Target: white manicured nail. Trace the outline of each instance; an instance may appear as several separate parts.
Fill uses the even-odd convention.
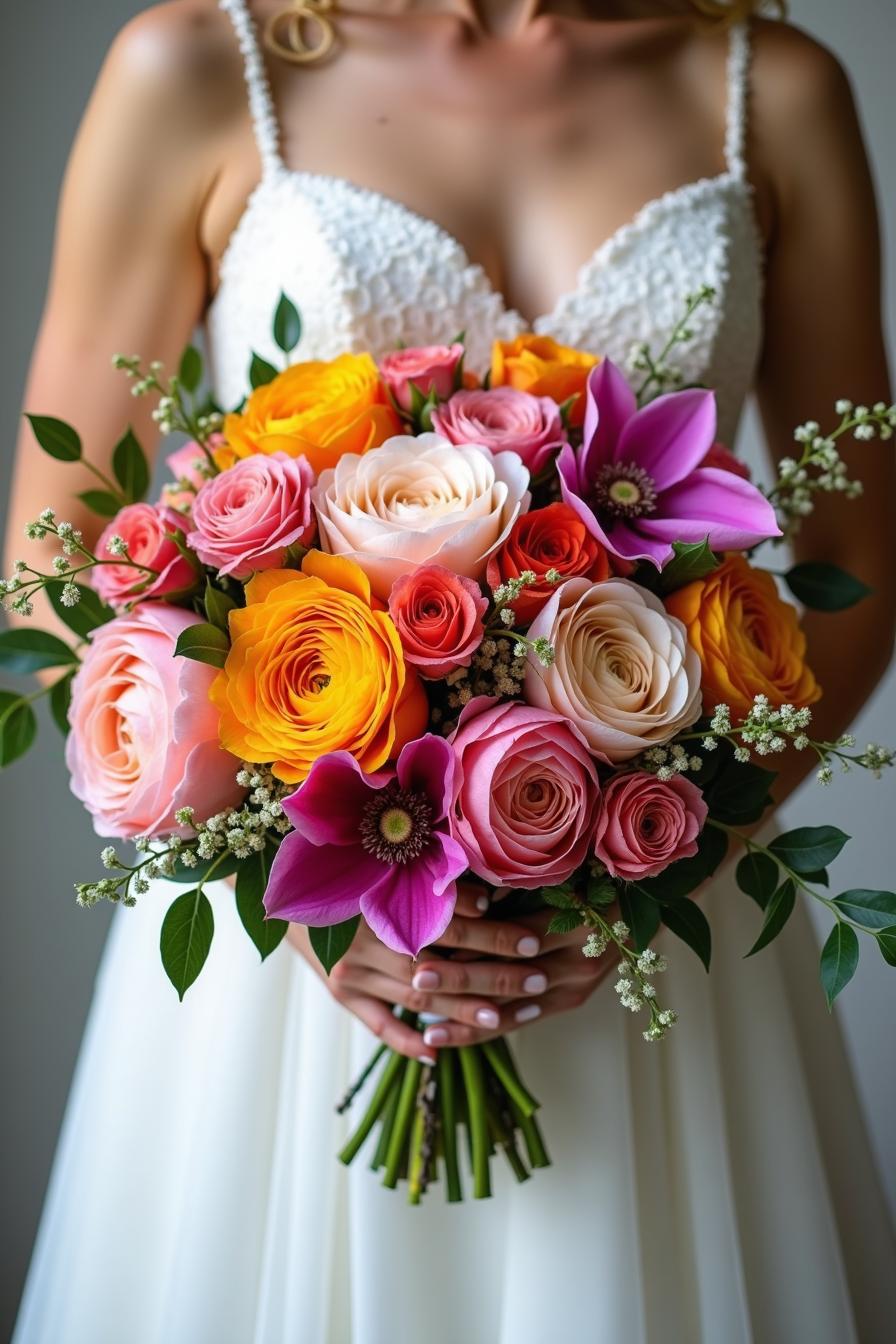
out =
[[[444,1027],[436,1026],[431,1026],[426,1029],[424,1033],[424,1043],[430,1046],[438,1046],[443,1045],[448,1041],[449,1035],[448,1031]]]
[[[434,1056],[422,1054],[418,1057],[418,1061],[426,1066],[431,1067],[435,1066],[437,1062]]]
[[[477,898],[475,904],[478,911],[483,912],[489,910],[490,902],[488,896],[482,895]]]
[[[495,1010],[483,1008],[478,1010],[475,1015],[475,1019],[478,1025],[487,1028],[498,1028],[500,1020],[499,1015]]]
[[[516,1023],[523,1023],[534,1020],[541,1015],[542,1011],[541,1007],[536,1004],[530,1004],[522,1007],[516,1011],[515,1016]]]
[[[530,935],[520,939],[517,945],[517,951],[520,956],[533,956],[537,955],[540,949],[540,943],[538,938]]]
[[[547,987],[547,977],[542,973],[534,973],[525,978],[523,985],[523,989],[525,993],[532,994],[539,994],[544,992]]]

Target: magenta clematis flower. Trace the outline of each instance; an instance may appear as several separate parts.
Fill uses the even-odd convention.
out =
[[[449,833],[448,816],[456,790],[459,765],[452,747],[441,737],[429,734],[407,744],[399,755],[395,771],[365,774],[352,756],[343,750],[318,758],[303,785],[282,803],[294,830],[284,838],[274,861],[264,899],[266,915],[318,927],[332,925],[361,913],[377,937],[390,949],[416,957],[422,948],[440,938],[453,915],[457,878],[469,865],[463,848]]]
[[[707,541],[716,550],[744,550],[781,533],[771,504],[752,484],[730,471],[700,465],[715,441],[716,404],[713,393],[696,388],[665,394],[639,409],[635,394],[619,369],[606,358],[588,376],[582,447],[565,445],[557,461],[563,499],[577,512],[592,535],[611,552],[627,561],[647,560],[660,569],[673,557],[672,543]]]

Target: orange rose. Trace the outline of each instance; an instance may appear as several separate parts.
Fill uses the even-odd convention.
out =
[[[719,702],[730,706],[734,720],[745,717],[752,707],[754,695],[765,694],[775,708],[787,702],[802,707],[818,700],[822,691],[804,661],[806,642],[795,608],[780,597],[772,575],[752,567],[742,555],[730,553],[716,571],[672,593],[665,600],[666,609],[685,623],[689,641],[699,656],[703,670],[704,712],[711,713]]]
[[[224,468],[249,455],[282,452],[294,457],[305,455],[316,474],[335,465],[344,452],[363,453],[402,431],[401,423],[389,400],[372,357],[366,354],[344,354],[330,361],[309,361],[295,364],[251,394],[242,412],[226,416],[223,429],[226,444],[216,451],[217,464]]]
[[[247,607],[230,612],[231,650],[209,693],[220,714],[220,739],[235,756],[256,763],[272,762],[275,775],[287,783],[304,781],[316,759],[329,752],[347,749],[367,773],[378,769],[427,727],[427,700],[415,672],[406,667],[398,634],[389,616],[371,596],[368,580],[354,562],[312,550],[303,561],[302,569],[259,572],[246,586]]]
[[[577,426],[583,424],[585,401],[585,385],[588,372],[599,360],[598,356],[559,344],[549,337],[527,332],[511,341],[494,341],[492,349],[490,387],[507,385],[537,396],[548,396],[560,404],[578,393],[570,412],[570,423]]]

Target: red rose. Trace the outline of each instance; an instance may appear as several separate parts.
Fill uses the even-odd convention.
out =
[[[476,583],[439,565],[432,564],[420,567],[399,577],[392,586],[388,605],[389,613],[398,632],[407,662],[416,666],[421,676],[430,679],[442,678],[455,668],[468,666],[484,635],[482,617],[489,605]]]
[[[543,576],[551,569],[557,570],[563,578],[582,577],[597,581],[606,579],[610,573],[607,552],[590,534],[576,512],[565,503],[557,503],[519,516],[507,539],[489,559],[487,567],[487,581],[492,589],[527,570],[535,571],[539,581],[524,588],[512,605],[519,623],[525,624],[534,619],[556,589],[556,584],[546,581]]]
[[[722,443],[714,443],[709,449],[700,464],[700,468],[712,468],[727,471],[746,480],[750,480],[750,471],[746,464],[739,459]]]

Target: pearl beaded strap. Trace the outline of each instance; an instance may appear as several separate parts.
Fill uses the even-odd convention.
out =
[[[727,170],[734,177],[740,180],[746,180],[747,170],[745,153],[749,92],[749,79],[751,48],[749,23],[742,22],[733,25],[730,31],[727,67],[727,105],[725,151]]]
[[[250,110],[255,137],[261,159],[264,177],[277,173],[284,167],[280,152],[278,123],[264,61],[259,46],[255,24],[244,0],[218,0],[219,6],[230,17],[243,58]]]

